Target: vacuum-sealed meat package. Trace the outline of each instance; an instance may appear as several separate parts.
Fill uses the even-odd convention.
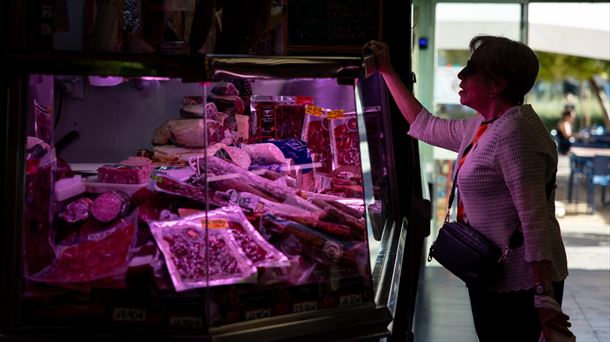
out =
[[[282,267],[289,266],[288,258],[269,243],[265,239],[251,224],[239,206],[228,206],[208,212],[209,228],[217,228],[228,229],[243,252],[246,256],[257,267]]]
[[[318,155],[317,161],[321,162],[320,172],[329,173],[332,171],[332,155],[330,139],[330,120],[323,115],[324,109],[309,105],[306,108],[306,112],[305,123],[303,128],[302,139],[306,142],[312,154]]]
[[[179,292],[191,289],[205,287],[232,284],[256,280],[256,269],[250,260],[243,255],[233,237],[227,229],[203,229],[201,220],[190,216],[179,220],[163,221],[154,221],[149,224],[152,233],[165,259],[175,290]]]
[[[252,133],[250,138],[252,143],[266,142],[268,140],[277,138],[276,124],[277,124],[275,107],[276,107],[274,96],[256,95],[251,96],[251,133]]]
[[[357,119],[355,115],[351,115],[349,116],[342,116],[330,120],[330,135],[332,143],[331,148],[335,166],[338,167],[346,165],[354,165],[359,166],[360,164],[359,136]]]
[[[276,135],[277,139],[301,138],[305,116],[305,105],[313,105],[313,97],[309,96],[278,96],[276,99],[276,113],[277,131]]]
[[[126,272],[130,257],[131,251],[135,244],[135,240],[138,214],[136,210],[128,216],[102,231],[90,234],[78,243],[69,245],[57,245],[56,250],[56,257],[53,263],[41,271],[29,277],[31,280],[55,284],[81,282],[86,282],[120,275]]]

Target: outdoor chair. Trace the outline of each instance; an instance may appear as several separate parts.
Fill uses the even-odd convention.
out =
[[[587,160],[591,159],[584,157],[580,157],[570,154],[569,158],[570,164],[570,172],[568,180],[568,202],[571,203],[573,198],[573,194],[574,182],[576,177],[585,176],[584,172],[584,168]],[[576,202],[579,202],[579,197],[580,181],[576,187]]]
[[[584,172],[587,178],[588,190],[588,201],[589,213],[593,214],[595,211],[595,185],[599,185],[602,186],[601,193],[601,197],[602,207],[606,202],[606,190],[610,185],[610,156],[602,156],[596,155],[592,160],[587,162],[584,167]]]

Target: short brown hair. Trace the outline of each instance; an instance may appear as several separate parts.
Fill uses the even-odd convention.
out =
[[[499,95],[503,97],[511,103],[519,104],[523,104],[525,95],[533,86],[537,77],[539,69],[539,61],[533,50],[523,43],[499,36],[480,35],[474,37],[470,42],[469,47],[472,54],[477,54],[476,63],[489,77],[505,79],[507,82],[507,86]]]

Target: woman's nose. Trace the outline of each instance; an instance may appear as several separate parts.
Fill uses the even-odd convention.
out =
[[[457,75],[458,79],[463,80],[465,75],[465,69],[467,68],[462,68],[458,73]]]

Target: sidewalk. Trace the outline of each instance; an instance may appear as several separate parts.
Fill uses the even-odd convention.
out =
[[[569,275],[566,280],[563,309],[569,315],[573,324],[572,329],[579,341],[605,342],[610,341],[610,204],[603,207],[598,206],[594,215],[587,214],[586,197],[587,193],[585,181],[574,183],[580,187],[580,203],[567,203],[567,181],[569,173],[569,161],[567,156],[560,156],[558,168],[558,185],[556,200],[565,205],[566,215],[558,218],[562,233],[568,259]],[[598,204],[601,190],[598,186],[595,196]],[[610,191],[606,191],[607,198],[610,198]]]
[[[567,183],[569,172],[569,159],[560,155],[557,179],[558,186],[555,200],[565,209],[565,215],[558,217],[568,259],[569,275],[565,283],[563,309],[570,317],[572,328],[579,342],[610,342],[610,205],[597,208],[594,215],[587,214],[586,199],[586,188],[583,181],[574,183],[580,185],[580,203],[567,203]],[[414,323],[415,342],[472,342],[477,340],[473,324],[467,290],[462,282],[434,261],[424,267],[418,295]],[[600,194],[596,193],[598,204]],[[610,198],[610,190],[606,197]]]

